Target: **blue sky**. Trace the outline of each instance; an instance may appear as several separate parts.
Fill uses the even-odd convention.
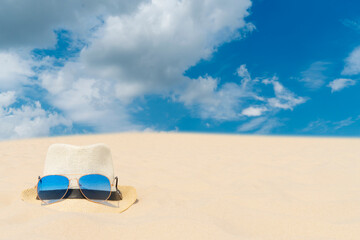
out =
[[[360,136],[360,92],[360,4],[356,1],[296,1],[274,0],[179,1],[175,0],[129,1],[41,1],[30,1],[21,7],[17,2],[4,1],[0,13],[0,83],[0,139],[25,138],[42,136],[132,131],[165,131],[252,134],[346,136]]]

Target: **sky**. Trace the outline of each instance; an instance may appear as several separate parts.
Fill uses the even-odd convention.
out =
[[[287,0],[135,0],[131,1],[119,0],[65,0],[61,1],[51,0],[0,0],[0,140],[62,135],[104,133],[131,131],[156,131],[275,135],[334,136],[360,137],[360,2],[353,0],[346,1],[334,0],[303,1]]]

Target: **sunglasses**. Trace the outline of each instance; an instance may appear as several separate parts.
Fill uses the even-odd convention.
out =
[[[74,199],[79,198],[84,198],[92,202],[99,203],[109,200],[122,200],[122,196],[117,186],[118,182],[118,178],[116,177],[114,178],[116,191],[111,191],[111,187],[115,185],[110,182],[109,177],[99,174],[86,174],[88,175],[83,175],[79,178],[73,178],[69,179],[68,177],[61,175],[47,175],[40,178],[39,175],[37,186],[37,199],[41,200],[45,204],[50,204],[55,203],[63,199],[68,198]],[[73,180],[76,179],[79,187],[78,189],[69,188],[71,180]]]

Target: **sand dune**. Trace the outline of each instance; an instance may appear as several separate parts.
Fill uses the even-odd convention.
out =
[[[360,139],[324,138],[301,138],[163,133],[125,133],[120,134],[61,137],[0,142],[0,239],[185,239],[305,239],[309,240],[332,239],[360,239]],[[34,186],[38,175],[42,175],[43,165],[48,146],[53,143],[65,143],[79,145],[85,145],[102,142],[110,146],[113,155],[115,174],[119,176],[120,184],[136,186],[138,196],[138,202],[122,214],[105,214],[61,212],[23,202],[20,198],[20,194],[23,189]]]

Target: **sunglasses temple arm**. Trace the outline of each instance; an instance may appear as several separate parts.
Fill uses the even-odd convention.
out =
[[[118,178],[116,175],[115,180],[116,181],[115,184],[116,190],[119,194],[120,198],[121,201],[123,199],[122,194],[118,188]]]

